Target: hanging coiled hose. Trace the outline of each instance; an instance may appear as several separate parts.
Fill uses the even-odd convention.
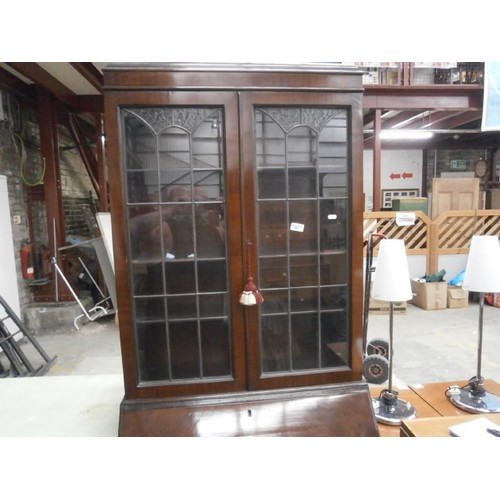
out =
[[[25,171],[27,160],[27,155],[25,146],[23,138],[18,134],[12,131],[11,135],[13,144],[15,149],[19,151],[20,159],[19,167],[19,171],[20,177],[24,184],[28,186],[35,186],[43,184],[46,168],[45,162],[45,158],[42,159],[42,167],[41,172],[38,178],[34,180],[29,180],[27,176]]]

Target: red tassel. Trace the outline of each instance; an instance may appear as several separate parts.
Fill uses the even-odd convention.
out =
[[[247,306],[259,305],[263,303],[264,299],[258,290],[255,284],[251,275],[250,269],[249,256],[249,247],[252,243],[247,241],[247,246],[246,250],[247,256],[247,282],[244,287],[244,289],[240,296],[239,300],[240,304]]]
[[[264,299],[256,287],[253,281],[253,277],[248,277],[246,285],[244,286],[244,290],[240,296],[240,304],[248,306],[255,305],[259,305],[263,303]]]

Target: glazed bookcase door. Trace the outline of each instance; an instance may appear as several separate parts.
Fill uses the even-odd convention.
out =
[[[119,318],[126,401],[311,385],[357,380],[361,377],[362,253],[361,214],[363,199],[352,194],[362,192],[360,169],[361,96],[348,93],[240,91],[151,91],[143,92],[121,91],[107,93],[106,116],[108,135],[113,138],[108,145]],[[260,305],[244,306],[238,301],[250,271],[265,301]]]
[[[249,313],[247,334],[250,347],[250,384],[257,388],[278,387],[282,385],[338,381],[352,371],[351,355],[353,323],[352,284],[351,268],[353,261],[351,224],[353,219],[351,198],[353,161],[351,152],[352,118],[351,107],[337,97],[312,95],[290,96],[289,105],[283,97],[277,105],[271,95],[255,94],[243,99],[242,129],[252,140],[252,146],[242,144],[245,173],[245,234],[256,243],[250,264],[256,269],[257,284],[264,300],[258,309]]]
[[[125,251],[128,264],[129,310],[120,317],[120,322],[130,319],[130,323],[122,328],[131,329],[124,337],[133,339],[128,348],[132,354],[128,360],[134,368],[135,380],[129,380],[130,390],[147,395],[151,390],[161,388],[166,395],[244,388],[243,369],[235,360],[241,358],[242,338],[242,313],[234,298],[241,281],[241,261],[238,257],[228,260],[231,245],[240,245],[238,232],[230,218],[239,219],[239,204],[228,195],[238,185],[237,148],[227,144],[225,137],[227,126],[237,127],[234,96],[224,96],[221,103],[216,94],[196,104],[196,98],[191,96],[188,104],[183,104],[182,96],[171,97],[162,105],[154,104],[150,94],[147,102],[120,106],[118,119],[121,133],[121,169],[123,177],[123,201],[125,217]]]

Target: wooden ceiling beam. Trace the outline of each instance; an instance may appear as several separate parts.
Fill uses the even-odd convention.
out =
[[[75,107],[77,103],[77,96],[68,88],[39,65],[31,62],[8,62],[7,64],[21,74],[51,94],[62,102],[71,107]]]
[[[428,115],[425,118],[425,123],[420,128],[426,129],[430,129],[441,128],[439,129],[450,128],[446,124],[453,118],[459,115],[463,115],[465,113],[463,111],[459,111],[451,112],[435,110],[430,110]]]
[[[417,110],[411,111],[403,111],[392,117],[382,121],[382,128],[385,129],[395,128],[399,128],[398,126],[402,123],[416,120],[420,117],[422,110]]]
[[[83,162],[95,191],[99,196],[98,173],[98,168],[97,161],[91,147],[88,145],[87,140],[77,116],[72,113],[65,116],[65,124],[67,129],[71,133],[79,151]]]
[[[412,110],[425,109],[458,110],[479,109],[479,106],[475,103],[467,96],[403,96],[399,95],[389,96],[368,96],[363,96],[363,108],[368,109],[414,109]]]
[[[428,128],[435,128],[448,129],[459,128],[472,122],[476,122],[482,118],[482,111],[478,110],[474,110],[472,111],[467,111],[462,113],[458,113],[452,116],[448,116],[448,118],[439,122],[441,126],[437,126],[439,123],[431,123]]]
[[[408,87],[374,88],[366,88],[363,97],[363,107],[365,110],[370,109],[398,109],[403,110],[407,109],[412,110],[418,109],[461,110],[479,109],[482,107],[483,95],[483,88],[479,86],[471,87],[444,85],[442,86],[436,85],[435,86],[423,89],[415,89],[413,90]]]
[[[95,88],[102,94],[104,81],[104,78],[101,72],[90,62],[70,62],[71,66],[72,66]]]
[[[375,113],[375,111],[373,110],[369,110],[367,113],[366,111],[363,117],[363,126],[365,126],[365,127],[370,124],[374,121]]]
[[[74,107],[74,112],[79,113],[104,113],[104,99],[103,95],[82,95],[80,96],[76,96],[76,101]]]
[[[34,92],[32,87],[4,69],[0,67],[0,88],[5,89],[22,98],[28,99],[30,100],[34,99]]]

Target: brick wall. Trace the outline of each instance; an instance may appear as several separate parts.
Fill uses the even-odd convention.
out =
[[[442,172],[474,172],[475,163],[480,157],[485,158],[487,153],[487,150],[461,149],[449,149],[445,150],[431,150],[428,152],[427,163],[427,188],[428,192],[432,192],[432,179],[435,177],[441,177]],[[465,170],[454,170],[451,163],[455,160],[465,162]]]
[[[30,287],[26,285],[22,277],[20,258],[20,249],[29,238],[29,230],[27,216],[27,201],[25,189],[27,184],[37,182],[43,172],[43,167],[40,151],[39,129],[34,110],[21,109],[15,97],[3,89],[0,93],[3,102],[4,119],[0,121],[0,174],[5,175],[7,179],[11,217],[19,216],[21,224],[13,224],[12,228],[21,308],[25,307],[33,301]],[[77,148],[72,138],[65,128],[59,127],[61,184],[67,234],[85,236],[89,235],[89,226],[88,215],[80,209],[85,204],[89,207],[96,203],[96,196]],[[37,216],[33,229],[38,233],[37,238],[44,244],[47,240],[48,229],[45,215],[45,202],[37,202],[34,211]],[[21,167],[24,159],[24,168]]]
[[[12,225],[12,232],[16,262],[16,270],[18,279],[19,297],[21,309],[32,301],[31,291],[25,286],[21,271],[20,258],[20,250],[24,243],[29,237],[29,230],[27,222],[26,200],[23,182],[19,173],[19,168],[21,159],[20,148],[20,142],[16,136],[19,131],[20,121],[20,111],[16,103],[8,93],[3,90],[0,94],[2,100],[5,120],[0,121],[0,174],[6,175],[11,218],[18,216],[21,223]]]

